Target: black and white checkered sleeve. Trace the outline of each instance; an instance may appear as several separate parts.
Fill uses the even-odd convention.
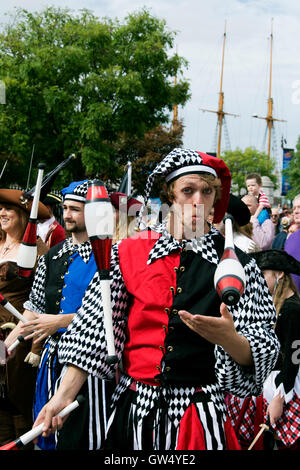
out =
[[[244,397],[252,395],[257,396],[261,393],[264,382],[274,367],[280,350],[280,345],[274,330],[274,324],[276,320],[276,314],[271,295],[261,272],[258,268],[255,261],[251,260],[245,267],[246,281],[246,286],[245,291],[238,304],[234,307],[229,308],[234,320],[235,325],[237,332],[247,338],[250,344],[254,364],[253,368],[241,366],[232,359],[220,346],[216,346],[215,350],[216,358],[216,374],[219,384],[223,390],[240,397]]]
[[[100,290],[100,280],[98,272],[96,272],[86,291],[80,308],[66,331],[62,336],[59,342],[58,354],[59,362],[63,364],[70,364],[78,367],[93,375],[103,379],[108,379],[114,377],[116,366],[106,364],[107,348],[103,318],[102,300]],[[125,334],[128,311],[128,295],[119,266],[118,250],[118,246],[114,245],[112,250],[111,265],[111,292],[112,312],[115,346],[117,356],[120,361],[122,354],[126,337]]]
[[[23,305],[25,309],[37,312],[37,313],[44,314],[45,312],[45,286],[46,268],[45,259],[42,255],[39,259],[37,267],[35,274],[33,283],[28,300]]]

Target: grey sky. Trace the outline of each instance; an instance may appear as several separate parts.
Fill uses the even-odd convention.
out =
[[[226,149],[229,143],[231,148],[252,146],[264,151],[263,145],[266,127],[266,120],[251,118],[253,114],[266,116],[268,95],[271,18],[273,18],[273,57],[272,96],[274,100],[274,117],[288,121],[275,124],[275,131],[277,154],[281,155],[281,137],[287,138],[287,146],[294,148],[300,134],[300,121],[299,117],[300,105],[300,3],[296,0],[212,0],[208,1],[198,0],[55,0],[47,2],[36,0],[12,0],[8,2],[1,2],[0,11],[0,22],[5,22],[4,12],[13,12],[14,7],[21,7],[31,11],[36,11],[51,5],[69,8],[75,12],[82,8],[86,8],[94,12],[100,18],[106,16],[122,20],[128,13],[141,9],[144,5],[155,15],[165,19],[169,28],[178,32],[176,42],[179,54],[188,60],[189,66],[183,75],[190,80],[192,97],[184,109],[179,108],[179,117],[183,118],[185,127],[184,146],[204,151],[214,151],[213,147],[217,118],[216,114],[201,111],[200,108],[217,110],[220,79],[222,46],[225,20],[227,25],[223,87],[225,98],[224,110],[240,117],[226,117],[229,142],[223,133],[222,148]]]

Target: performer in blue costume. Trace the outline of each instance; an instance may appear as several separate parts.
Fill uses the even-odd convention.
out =
[[[39,365],[33,408],[34,418],[55,392],[55,388],[62,371],[57,359],[57,351],[59,340],[81,305],[84,294],[97,269],[95,260],[86,230],[84,218],[84,207],[89,180],[72,183],[61,191],[63,196],[63,212],[66,231],[70,233],[71,237],[55,246],[40,260],[29,299],[24,305],[25,309],[32,314],[30,320],[21,331],[23,335],[35,331],[27,337],[32,337],[35,342],[44,342]],[[44,450],[51,450],[55,449],[68,450],[79,448],[93,450],[101,448],[105,432],[107,409],[109,400],[111,383],[90,377],[82,392],[86,397],[85,403],[71,415],[67,426],[55,438],[53,434],[48,438],[39,437],[38,447]]]

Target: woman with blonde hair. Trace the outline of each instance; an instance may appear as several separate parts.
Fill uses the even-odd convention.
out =
[[[18,277],[17,256],[30,215],[31,203],[22,198],[22,191],[11,189],[0,189],[0,292],[18,311],[23,312],[23,304],[28,297],[33,279],[33,275],[28,279],[22,279]],[[29,362],[23,362],[27,358],[32,358],[31,351],[31,341],[26,341],[18,346],[14,355],[6,365],[0,366],[0,446],[13,440],[31,428],[32,424],[32,403],[36,377],[36,370]],[[5,338],[19,321],[0,304],[0,329],[2,334]],[[40,203],[38,210],[38,217],[47,219],[48,209]],[[49,250],[42,241],[38,240],[37,245],[38,256]]]
[[[116,192],[110,194],[110,199],[115,211],[115,232],[114,236],[113,243],[115,243],[123,239],[131,236],[135,234],[137,230],[137,216],[142,205],[140,201],[132,197],[125,194],[125,193]]]

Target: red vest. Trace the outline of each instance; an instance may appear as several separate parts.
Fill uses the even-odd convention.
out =
[[[179,266],[179,253],[173,253],[169,256],[158,259],[147,266],[148,255],[161,234],[149,231],[148,235],[156,239],[144,239],[146,231],[120,243],[119,250],[120,268],[129,294],[134,293],[130,307],[127,329],[127,339],[124,350],[123,363],[125,371],[137,380],[153,385],[157,384],[154,378],[160,372],[161,362],[164,352],[164,345],[169,319],[168,313],[173,302],[173,295],[170,287],[176,288],[176,273],[173,268]]]
[[[149,254],[160,236],[154,232],[142,232],[136,236],[122,241],[119,246],[120,267],[129,296],[129,308],[127,330],[127,339],[124,346],[123,363],[125,372],[135,379],[148,384],[175,384],[199,386],[215,382],[214,364],[215,362],[214,345],[187,327],[180,319],[177,311],[184,309],[193,314],[220,316],[220,300],[214,288],[213,279],[216,266],[191,250],[185,251],[179,248],[168,255],[153,260],[151,264],[147,264]],[[224,247],[224,238],[220,235],[214,242],[220,253]]]

